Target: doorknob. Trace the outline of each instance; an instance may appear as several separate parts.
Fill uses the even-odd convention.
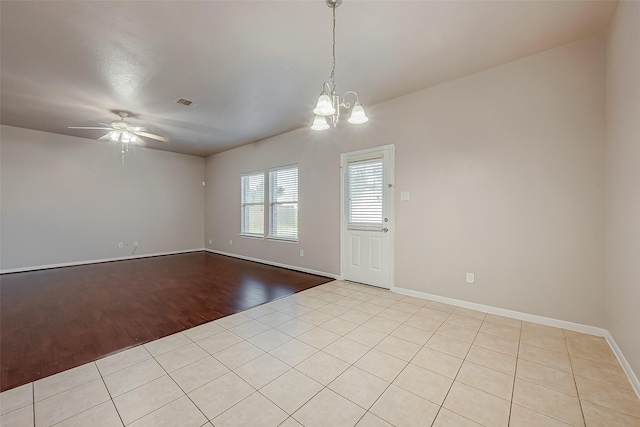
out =
[[[386,228],[383,228],[382,231],[386,233],[387,231],[388,233],[388,228],[384,227]]]

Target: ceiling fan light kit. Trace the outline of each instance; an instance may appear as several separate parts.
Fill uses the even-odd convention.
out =
[[[116,113],[120,116],[121,120],[112,122],[110,126],[114,129],[109,133],[109,139],[115,142],[119,142],[123,144],[134,143],[135,143],[139,140],[141,141],[134,133],[142,130],[142,128],[132,126],[128,123],[123,120],[128,117],[128,113],[123,111],[119,111]],[[124,144],[122,148],[124,152]]]
[[[129,143],[130,142],[134,143],[138,140],[137,136],[130,133],[126,131],[112,131],[109,135],[111,140],[115,142]]]
[[[353,91],[347,91],[342,98],[338,95],[336,88],[335,77],[336,56],[335,58],[336,32],[336,18],[335,20],[336,9],[342,2],[342,0],[326,0],[327,7],[332,8],[333,20],[333,61],[332,70],[330,76],[331,84],[324,82],[322,91],[313,112],[315,116],[311,129],[316,130],[326,130],[332,126],[336,127],[339,121],[340,115],[340,108],[351,108],[351,104],[346,99],[346,95],[351,94],[355,95],[355,101],[348,122],[352,124],[361,124],[365,123],[369,120],[365,113],[363,108],[359,101],[357,93]]]
[[[121,150],[123,157],[123,163],[125,153],[129,151],[129,144],[134,143],[144,145],[145,141],[140,137],[145,137],[168,143],[168,139],[162,136],[153,134],[148,132],[142,127],[135,127],[125,121],[125,118],[129,116],[129,113],[122,111],[113,111],[121,118],[108,124],[100,123],[108,127],[68,127],[71,129],[80,129],[103,130],[110,131],[105,135],[97,139],[100,140],[109,140],[121,144]]]

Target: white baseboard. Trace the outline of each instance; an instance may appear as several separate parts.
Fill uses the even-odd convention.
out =
[[[198,248],[200,249],[195,249],[146,254],[99,259],[62,263],[36,266],[8,269],[0,269],[0,274],[23,272],[47,269],[63,267],[75,266],[91,264],[116,261],[144,258],[167,255],[196,252],[204,251],[206,249]]]
[[[259,263],[288,269],[302,272],[317,275],[329,277],[340,281],[340,276],[335,274],[309,269],[301,267],[284,264],[246,256],[205,248],[204,251],[245,260]]]
[[[640,381],[626,359],[614,339],[612,335],[607,331],[606,339],[613,351],[622,367],[627,375],[628,378],[636,393],[640,397]]]
[[[418,297],[466,308],[517,319],[580,332],[598,336],[606,337],[608,333],[606,329],[575,323],[511,310],[469,302],[452,298],[444,297],[402,288],[395,288],[390,289],[394,292],[406,295]]]
[[[62,263],[7,269],[0,269],[0,274],[23,272],[47,269],[91,264],[115,261],[127,260],[167,255],[196,252],[204,251],[260,263],[302,272],[329,277],[337,280],[341,280],[340,276],[335,274],[294,266],[264,260],[205,248],[147,254],[100,259]]]
[[[626,359],[608,330],[602,328],[560,320],[496,307],[480,304],[465,301],[421,292],[403,288],[394,287],[390,290],[400,294],[427,299],[452,305],[484,312],[513,318],[526,321],[560,328],[588,334],[604,337],[607,341],[618,359],[636,393],[640,398],[640,381]]]

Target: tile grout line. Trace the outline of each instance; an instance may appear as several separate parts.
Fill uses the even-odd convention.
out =
[[[315,394],[304,403],[298,408],[296,410],[294,413],[301,409],[303,407],[311,400],[321,392],[326,389],[327,389],[332,392],[335,393],[346,400],[359,407],[365,410],[365,413],[359,418],[358,422],[368,413],[370,408],[375,404],[375,400],[374,403],[368,408],[364,408],[355,402],[354,402],[349,398],[330,388],[329,389],[329,385],[346,372],[349,368],[354,367],[358,369],[361,369],[356,366],[355,367],[355,363],[367,355],[371,350],[375,349],[375,345],[374,347],[370,347],[368,351],[357,359],[357,360],[352,363],[346,362],[350,364],[348,368],[347,368],[339,374],[331,381],[326,385],[322,385],[323,387]],[[318,349],[318,352],[314,354],[316,354],[322,352],[341,361],[345,362],[344,360],[325,352],[324,349],[325,349],[332,344],[340,339],[339,337],[338,339],[329,344],[321,349]],[[405,323],[400,323],[400,325],[394,329],[389,333],[387,333],[387,337],[392,335],[390,334]],[[307,376],[309,378],[307,375],[302,372],[301,372],[294,367],[291,367],[291,369],[295,369],[295,370],[303,375]],[[342,335],[338,334],[341,338],[345,338],[348,339],[350,338],[346,338],[346,336],[350,331],[345,334]],[[391,384],[393,380],[392,380],[382,393],[380,395],[378,398],[382,395]],[[275,403],[276,402],[271,402],[273,403],[281,409],[286,413],[286,411]],[[260,390],[256,390],[260,393],[266,398],[271,401],[268,397],[261,393]],[[328,322],[328,321],[316,326],[321,328],[323,324]],[[348,309],[352,310],[357,309],[356,306],[355,307],[351,307]],[[266,384],[267,385],[276,380],[277,378],[276,378]],[[297,366],[304,362],[305,361],[303,361],[297,364],[296,366]],[[307,360],[312,357],[314,356],[312,355],[308,357],[310,358],[304,359]],[[291,413],[290,417],[294,419],[295,419]],[[338,316],[334,316],[334,318],[338,318]],[[396,376],[397,379],[397,377],[402,371]],[[284,373],[278,377],[279,378],[280,376],[284,375]],[[361,323],[359,326],[363,326]],[[370,373],[366,371],[363,372],[366,372],[370,374]],[[387,354],[387,353],[382,352],[382,353]],[[388,319],[386,320],[390,320],[392,319]],[[311,378],[314,382],[313,378]],[[376,415],[374,414],[372,413],[372,415]],[[378,342],[376,345],[379,344]],[[385,381],[387,380],[382,379]],[[375,375],[374,375],[374,376],[378,377]],[[365,302],[367,301],[362,301]],[[376,315],[372,316],[373,317]],[[329,331],[332,332],[334,331]],[[349,340],[352,341],[354,340]],[[379,351],[381,350],[376,350]]]
[[[577,384],[576,378],[576,374],[574,372],[572,359],[569,353],[568,347],[566,340],[566,335],[563,329],[563,337],[569,361],[572,376],[574,385],[576,389],[576,394],[577,396],[582,418],[584,424],[587,425],[583,407],[582,400]]]
[[[400,386],[393,384],[393,383],[404,371],[408,365],[412,363],[411,362],[423,348],[425,348],[426,345],[431,338],[436,334],[437,330],[431,334],[431,336],[420,348],[412,357],[398,374],[390,381],[388,385],[369,408],[368,410],[367,408],[365,413],[366,415],[366,412],[371,412],[369,411],[370,407],[371,409],[375,404],[385,392],[389,389],[391,385],[394,385],[399,388],[411,394],[427,401],[431,403],[435,403],[433,402],[432,402],[428,399],[426,399],[418,395],[417,395],[411,391],[404,388]],[[389,333],[388,332],[387,337],[389,336],[393,336],[391,334],[401,326],[405,324],[406,320],[403,322],[397,327]],[[440,410],[442,407],[442,405],[438,405],[438,411],[437,411],[433,421],[434,423],[436,419],[438,414],[439,414]],[[446,320],[447,319],[449,318],[452,312],[448,312],[448,314],[446,318],[442,321],[440,326],[442,326]],[[453,379],[452,384],[449,389],[449,391],[455,381],[455,379]],[[371,348],[370,351],[376,348],[375,347],[375,346]],[[378,350],[376,350],[385,354],[389,354]],[[433,349],[432,350],[440,352],[437,350]],[[448,391],[446,396],[445,394],[445,400],[448,393]],[[377,375],[373,374],[371,375],[373,375],[377,377]],[[373,412],[372,415],[376,416]],[[389,355],[395,357],[397,356]],[[379,343],[375,345],[377,346]],[[428,370],[431,372],[434,372],[432,371]],[[424,307],[427,305],[425,304],[426,305],[422,307]],[[364,356],[365,355],[361,356],[364,357]],[[369,353],[368,351],[367,354]],[[442,353],[445,354],[447,353]],[[444,399],[443,402],[444,404]]]
[[[581,398],[573,396],[543,384],[524,379],[520,379],[520,380],[543,388],[555,392],[560,393],[566,396],[578,399],[580,404]],[[535,413],[552,419],[564,424],[569,424],[564,421],[557,418],[547,413],[543,413],[531,408],[516,403],[516,405],[521,406]],[[537,364],[547,368],[554,369],[545,365],[523,359],[528,362]],[[555,350],[550,350],[543,347],[540,347],[529,344],[524,343],[524,344],[550,351],[554,351]],[[516,360],[516,375],[517,373],[517,364],[520,358],[518,351],[518,356]],[[571,374],[574,378],[575,383],[575,377],[572,370]],[[515,380],[516,376],[514,379],[514,390],[515,388]],[[565,353],[556,352],[560,354],[565,354]],[[560,371],[565,373],[567,372],[556,369]],[[577,391],[577,385],[576,388],[576,394],[578,394]],[[583,421],[585,421],[583,413]],[[568,358],[571,359],[568,357],[568,353],[566,353]],[[514,404],[512,401],[512,406]],[[564,331],[563,336],[564,338]],[[582,414],[582,407],[581,412]]]
[[[255,358],[229,371],[235,374],[234,375],[238,376],[241,380],[248,384],[249,386],[255,390],[255,391],[238,402],[225,410],[216,416],[216,417],[221,415],[228,411],[256,393],[258,393],[272,403],[286,414],[287,414],[287,419],[289,418],[293,418],[293,414],[289,414],[284,408],[280,407],[277,403],[272,401],[269,397],[263,394],[260,390],[261,388],[265,387],[292,370],[296,370],[295,371],[316,382],[314,379],[309,377],[305,374],[296,369],[295,366],[293,366],[289,365],[285,362],[270,354],[270,351],[272,351],[286,344],[292,340],[290,340],[274,348],[267,352],[264,352],[264,354],[269,354],[269,355],[286,364],[289,368],[287,371],[279,375],[275,378],[274,378],[266,384],[261,387],[259,389],[254,387],[245,380],[239,375],[235,373],[235,370],[253,361],[258,358]],[[316,393],[306,401],[298,408],[297,407],[296,411],[303,407],[306,404],[318,394],[328,387],[321,383],[322,387],[317,393]],[[314,355],[309,356],[299,363],[296,366],[300,365],[302,363],[317,354],[323,351],[328,345],[324,347],[322,348],[324,349],[319,349],[316,347],[310,345],[312,347],[318,350]],[[321,325],[314,325],[314,328],[321,327]],[[277,330],[276,327],[270,327],[270,329]],[[299,337],[292,337],[293,338],[291,339],[296,339]],[[305,343],[302,341],[300,341],[307,345],[309,345],[310,344]],[[316,309],[311,309],[312,311],[316,311]],[[295,320],[299,317],[294,317]],[[340,335],[341,338],[344,335]],[[248,340],[246,339],[242,339],[246,341]],[[336,340],[331,343],[338,341]],[[290,335],[286,334],[290,337]],[[337,360],[341,360],[343,359],[339,359]],[[275,310],[278,311],[279,313],[279,310]],[[312,298],[314,297],[309,297]],[[309,313],[304,313],[307,314]],[[334,318],[336,317],[335,315]],[[253,319],[256,320],[258,319]],[[333,331],[328,331],[331,332]],[[331,356],[334,357],[336,356]]]
[[[228,370],[230,371],[213,380],[191,391],[190,393],[192,393],[197,390],[215,381],[223,376],[230,374],[228,373],[233,373],[238,377],[244,382],[248,384],[251,388],[255,390],[254,392],[242,399],[238,402],[219,414],[217,416],[221,415],[228,410],[239,403],[255,393],[256,389],[245,381],[243,378],[233,372],[233,370]],[[208,418],[208,417],[200,408],[191,398],[188,393],[184,392],[184,390],[176,383],[181,390],[185,393],[185,395],[198,409],[208,421],[206,422],[212,422],[212,420]],[[172,379],[173,381],[173,379],[170,374],[168,374]]]
[[[515,359],[516,365],[515,365],[512,389],[510,403],[509,407],[508,426],[511,422],[512,411],[514,403],[513,399],[514,399],[516,379],[517,374],[518,370],[519,353],[522,337],[523,322],[521,323],[519,336],[518,343],[518,349],[516,353],[516,357]]]
[[[473,346],[473,344],[477,338],[479,331],[478,329],[475,336],[473,341],[470,345],[469,348],[466,353],[464,359],[463,357],[462,362],[456,373],[443,400],[442,403],[439,408],[432,424],[436,422],[435,421],[440,413],[449,394],[455,383],[461,369],[465,362],[468,355],[468,354]],[[450,411],[466,419],[468,419],[473,422],[475,422],[476,421],[470,419],[463,415],[456,412]],[[444,325],[444,322],[450,317],[452,312],[445,319],[442,324]],[[437,332],[437,329],[435,333],[434,331],[434,336]],[[449,410],[446,408],[445,408],[445,409]]]
[[[235,404],[225,410],[216,416],[217,417],[223,414],[239,404],[256,393],[258,393],[264,397],[280,409],[286,414],[287,414],[287,418],[292,417],[292,415],[289,415],[286,410],[285,410],[279,406],[274,402],[262,393],[261,394],[260,390],[254,387],[250,384],[243,378],[234,371],[249,363],[266,354],[270,355],[270,356],[275,358],[280,361],[281,360],[270,354],[270,352],[286,344],[292,340],[290,340],[274,348],[269,351],[265,351],[261,349],[259,349],[263,351],[263,354],[255,358],[250,360],[234,369],[231,369],[223,363],[218,360],[218,362],[223,364],[222,365],[226,367],[224,368],[230,369],[228,373],[232,373],[242,380],[244,382],[250,386],[255,391],[250,394]],[[296,369],[292,366],[287,364],[289,368],[287,371],[279,375],[275,378],[273,379],[263,386],[264,387],[289,372],[293,369]],[[213,380],[203,385],[192,391],[192,392],[205,386],[216,380],[216,379]],[[203,348],[204,351],[216,360],[215,355],[209,352]],[[276,327],[272,327],[268,325],[265,326],[267,326],[272,330],[277,330]],[[214,420],[210,420],[204,413],[202,414],[206,416],[204,417],[211,422]],[[290,335],[286,334],[285,334],[293,339],[297,339],[297,337],[291,337]],[[248,343],[248,339],[247,339],[240,337],[243,341],[247,341]],[[295,370],[301,374],[306,376],[305,374],[297,370]],[[251,319],[259,322],[256,317]],[[198,406],[192,401],[197,408],[202,412]],[[231,328],[227,329],[224,330],[226,330],[232,333],[234,333],[230,331]],[[309,399],[310,400],[317,395],[317,393]],[[274,312],[281,312],[278,310],[274,310]],[[318,392],[318,393],[324,389],[324,387]],[[185,393],[189,398],[191,401],[191,398]],[[212,336],[216,335],[218,333],[211,335]],[[223,351],[226,349],[223,349],[219,351]],[[294,320],[297,317],[293,317]],[[242,323],[250,323],[248,322],[250,321]],[[253,336],[256,336],[260,334],[257,334]],[[196,345],[198,345],[197,341],[196,343],[195,341]],[[309,359],[311,357],[313,356],[309,356]],[[285,362],[281,361],[282,362],[286,364]],[[237,325],[235,326],[239,326],[241,325]],[[203,347],[198,346],[201,348]],[[285,314],[287,313],[282,313]],[[250,317],[252,316],[247,316]],[[205,339],[207,338],[202,338]],[[305,404],[307,403],[306,401]]]
[[[260,394],[272,403],[277,407],[287,414],[287,418],[293,418],[293,413],[289,414],[286,410],[260,391],[260,389],[256,389],[256,392]],[[264,385],[261,389],[265,387],[292,370],[294,370],[304,376],[316,382],[318,382],[309,377],[305,374],[299,371],[292,366],[288,371],[282,374],[268,383]],[[303,407],[311,400],[321,392],[328,387],[321,384],[322,388],[297,408],[294,413]],[[287,420],[285,419],[283,423]]]
[[[355,402],[354,402],[349,398],[330,388],[329,389],[329,385],[346,372],[349,368],[354,367],[361,369],[354,365],[356,363],[374,349],[374,347],[371,347],[367,352],[360,357],[354,362],[349,364],[349,367],[347,368],[339,374],[332,380],[326,385],[322,384],[324,386],[321,390],[308,400],[295,411],[294,414],[301,409],[311,400],[321,392],[326,389],[327,389],[332,392],[335,393],[346,400],[360,408],[364,409],[365,410],[364,414],[360,417],[356,423],[356,424],[359,423],[362,418],[368,413],[370,408],[375,404],[375,400],[374,403],[368,408],[364,408]],[[346,362],[342,359],[340,359],[328,353],[324,353],[326,354],[337,359]],[[389,384],[385,389],[380,395],[378,398],[383,394],[390,385],[392,383],[389,383]],[[320,352],[324,352],[324,348],[329,347],[328,346],[328,345],[318,351]],[[293,418],[293,414],[289,415],[294,419],[301,424],[294,416]],[[377,378],[381,378],[375,375]],[[295,370],[299,372],[300,372],[297,369]],[[370,374],[370,373],[366,371],[363,372],[366,372]],[[301,372],[304,375],[307,375],[305,374]],[[382,379],[385,381],[387,380]],[[341,336],[344,337],[344,336],[345,335]],[[292,368],[295,369],[295,368],[296,367]],[[391,334],[386,334],[389,335]],[[302,363],[304,362],[299,362]]]
[[[33,418],[33,426],[35,427],[36,419],[36,413],[35,390],[35,381],[31,383],[32,397],[32,402],[33,408],[32,406]]]
[[[632,393],[635,391],[631,388],[625,388],[610,384],[610,383],[603,382],[597,379],[590,378],[583,375],[574,374],[574,377],[579,377],[590,381],[595,382],[604,386],[610,387],[619,390]],[[591,403],[595,403],[596,402],[591,402],[587,400],[587,401]],[[535,362],[530,362],[533,363],[537,363]],[[621,411],[616,411],[619,412]]]
[[[357,359],[357,360],[350,364],[349,368],[346,369],[335,378],[326,386],[324,387],[335,393],[360,408],[364,409],[365,412],[362,415],[357,421],[356,424],[357,424],[369,413],[381,419],[383,419],[369,411],[375,404],[391,385],[396,378],[404,371],[409,362],[405,366],[388,384],[385,388],[376,399],[368,408],[364,408],[360,405],[353,401],[349,398],[334,390],[329,388],[329,385],[341,376],[349,369],[352,367],[359,369],[362,369],[354,365],[363,358],[373,350],[385,339],[390,336],[392,336],[391,334],[401,326],[405,323],[400,321],[400,325],[394,329],[385,335],[387,336],[373,346],[368,349],[368,351]],[[357,307],[363,303],[368,302],[372,299],[376,298],[379,295],[375,295],[375,296],[367,300],[365,300],[360,304],[353,307],[349,307],[350,310],[357,310]],[[369,319],[378,316],[382,312],[390,307],[386,307],[380,306],[384,308],[377,313],[372,315]],[[369,372],[362,370],[365,372],[376,377],[381,379],[386,382],[386,380],[381,378],[376,375]],[[363,324],[367,322],[365,321],[352,330],[356,329],[361,326],[367,327]],[[346,336],[350,331],[346,334],[341,336],[347,339]],[[369,315],[372,313],[362,312]],[[382,353],[387,354],[387,353],[377,350]],[[389,320],[394,320],[392,319],[386,319]],[[338,360],[343,360],[342,358]],[[348,311],[344,313],[343,314],[347,313]],[[389,356],[396,357],[391,355]],[[339,316],[335,316],[339,318]]]
[[[210,420],[208,418],[189,396],[175,380],[162,364],[158,362],[158,361],[154,355],[150,355],[153,359],[161,368],[165,373],[178,388],[181,390],[184,395],[172,400],[150,412],[135,420],[131,422],[137,421],[163,408],[176,401],[184,396],[188,398],[191,402],[202,414],[206,420]],[[157,356],[159,356],[181,348],[183,348],[191,344],[187,344],[177,348],[161,354]],[[192,340],[187,335],[183,334],[194,344],[200,348],[197,343]],[[188,365],[185,365],[185,367],[197,362],[195,361]],[[201,360],[203,359],[198,359],[198,361]],[[158,380],[156,379],[151,381]],[[207,351],[203,349],[205,352]],[[203,425],[207,423],[205,422]],[[146,383],[147,384],[151,382]]]
[[[154,355],[145,347],[144,347],[146,343],[141,345],[150,356],[150,359],[146,359],[125,368],[112,372],[110,375],[114,374],[138,365],[145,362],[149,360],[153,360],[177,386],[183,392],[185,396],[189,397],[188,396],[181,387],[177,384],[173,378],[165,368],[159,363]],[[99,368],[97,368],[100,374],[106,389],[117,412],[120,418],[123,425],[125,425],[124,421],[121,416],[113,397],[112,398],[111,393],[107,386],[101,373]],[[118,397],[135,390],[141,387],[159,379],[165,375],[161,375],[163,376],[158,377],[137,386],[115,397]],[[177,398],[134,420],[133,419],[132,423],[141,419],[179,399],[181,396]],[[171,350],[170,350],[157,355],[160,356],[185,347],[191,344],[184,344],[186,345],[179,346]],[[191,342],[197,345],[196,343],[183,333],[185,331],[181,331],[174,334],[168,335],[171,336],[181,334],[185,335]],[[157,339],[160,340],[168,337],[168,336]],[[206,415],[204,419],[208,419]],[[191,363],[196,363],[196,361]],[[197,406],[196,407],[200,410]]]
[[[432,426],[437,419],[442,409],[448,395],[455,382],[455,378],[457,377],[457,372],[455,377],[453,378],[450,386],[443,398],[442,403],[438,405],[438,409],[431,424]],[[425,347],[428,342],[437,332],[444,323],[451,315],[449,312],[449,315],[445,318],[440,326],[433,332],[431,336],[411,360],[413,360],[421,350]],[[462,362],[459,369],[458,367],[458,373],[462,366]],[[431,350],[438,351],[433,349]],[[464,364],[464,358],[463,361]]]
[[[95,408],[100,405],[108,401],[104,401],[83,410],[68,417],[58,421],[53,424],[48,425],[52,427],[88,411]],[[66,392],[82,387],[94,381],[99,380],[97,378],[60,392],[39,401],[42,402]],[[113,402],[113,400],[98,368],[96,363],[95,362],[88,362],[87,364],[93,363],[101,378],[99,378],[102,382],[109,396],[109,401]],[[36,421],[35,418],[35,391],[34,394],[34,426]],[[34,383],[34,390],[35,388],[35,381]]]
[[[111,403],[113,406],[123,426],[125,425],[124,421],[121,416],[120,412],[115,404],[115,402],[110,390],[107,386],[101,371],[100,370],[96,362],[92,362],[95,364],[96,368],[98,371],[101,379],[109,396]]]
[[[426,345],[429,341],[438,331],[446,322],[446,320],[450,318],[451,316],[455,311],[455,310],[448,312],[433,308],[430,309],[432,310],[436,310],[440,312],[447,313],[447,316],[442,320],[440,325],[437,330],[433,332],[431,336],[421,347],[411,359],[405,367],[392,381],[387,388],[388,389],[393,382],[406,368],[417,355],[423,348],[427,348],[434,351],[454,357],[456,357],[440,351],[440,350],[429,348],[431,347],[426,347],[427,346]],[[455,377],[452,380],[452,382],[441,404],[438,405],[438,410],[435,415],[433,423],[435,423],[437,417],[444,406],[444,402],[454,384],[458,374],[462,367],[462,365],[466,359],[467,356],[478,334],[479,330],[475,331],[476,332],[476,336],[474,337],[474,341],[470,344],[469,349],[462,360],[460,367],[457,372]],[[424,399],[420,396],[417,395],[411,391],[397,385],[394,385],[397,387],[420,398]],[[464,342],[466,341],[457,340],[459,339],[449,337],[445,335],[440,334],[439,336],[441,336],[458,341]],[[468,419],[471,421],[476,422],[460,414],[454,412],[455,414],[460,416],[463,418]],[[430,370],[426,368],[422,368],[427,370],[430,372],[435,373],[439,375],[443,375],[436,372]],[[428,319],[433,320],[440,322],[440,320],[428,318]],[[428,303],[421,307],[423,308],[427,307]],[[474,330],[470,328],[466,328],[464,329],[470,330]],[[429,402],[434,403],[427,399],[425,399]],[[458,326],[463,329],[464,327],[462,326]],[[402,325],[406,324],[403,321]],[[380,395],[376,401],[379,399]],[[432,300],[428,300],[429,302]],[[416,315],[418,314],[413,314]],[[467,317],[469,316],[464,316]],[[469,317],[472,318],[474,317]],[[455,326],[457,325],[452,325]],[[474,388],[476,387],[471,387]],[[484,390],[479,390],[482,391]]]

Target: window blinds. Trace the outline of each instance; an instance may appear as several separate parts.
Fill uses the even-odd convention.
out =
[[[383,158],[377,158],[349,163],[347,167],[347,175],[348,221],[349,225],[382,225],[383,221]]]
[[[264,196],[265,192],[264,181],[264,172],[246,174],[241,176],[241,234],[256,236],[264,236]]]
[[[296,165],[270,171],[269,178],[270,212],[269,219],[270,223],[269,230],[269,236],[271,237],[284,239],[297,240],[298,234],[298,167]]]

